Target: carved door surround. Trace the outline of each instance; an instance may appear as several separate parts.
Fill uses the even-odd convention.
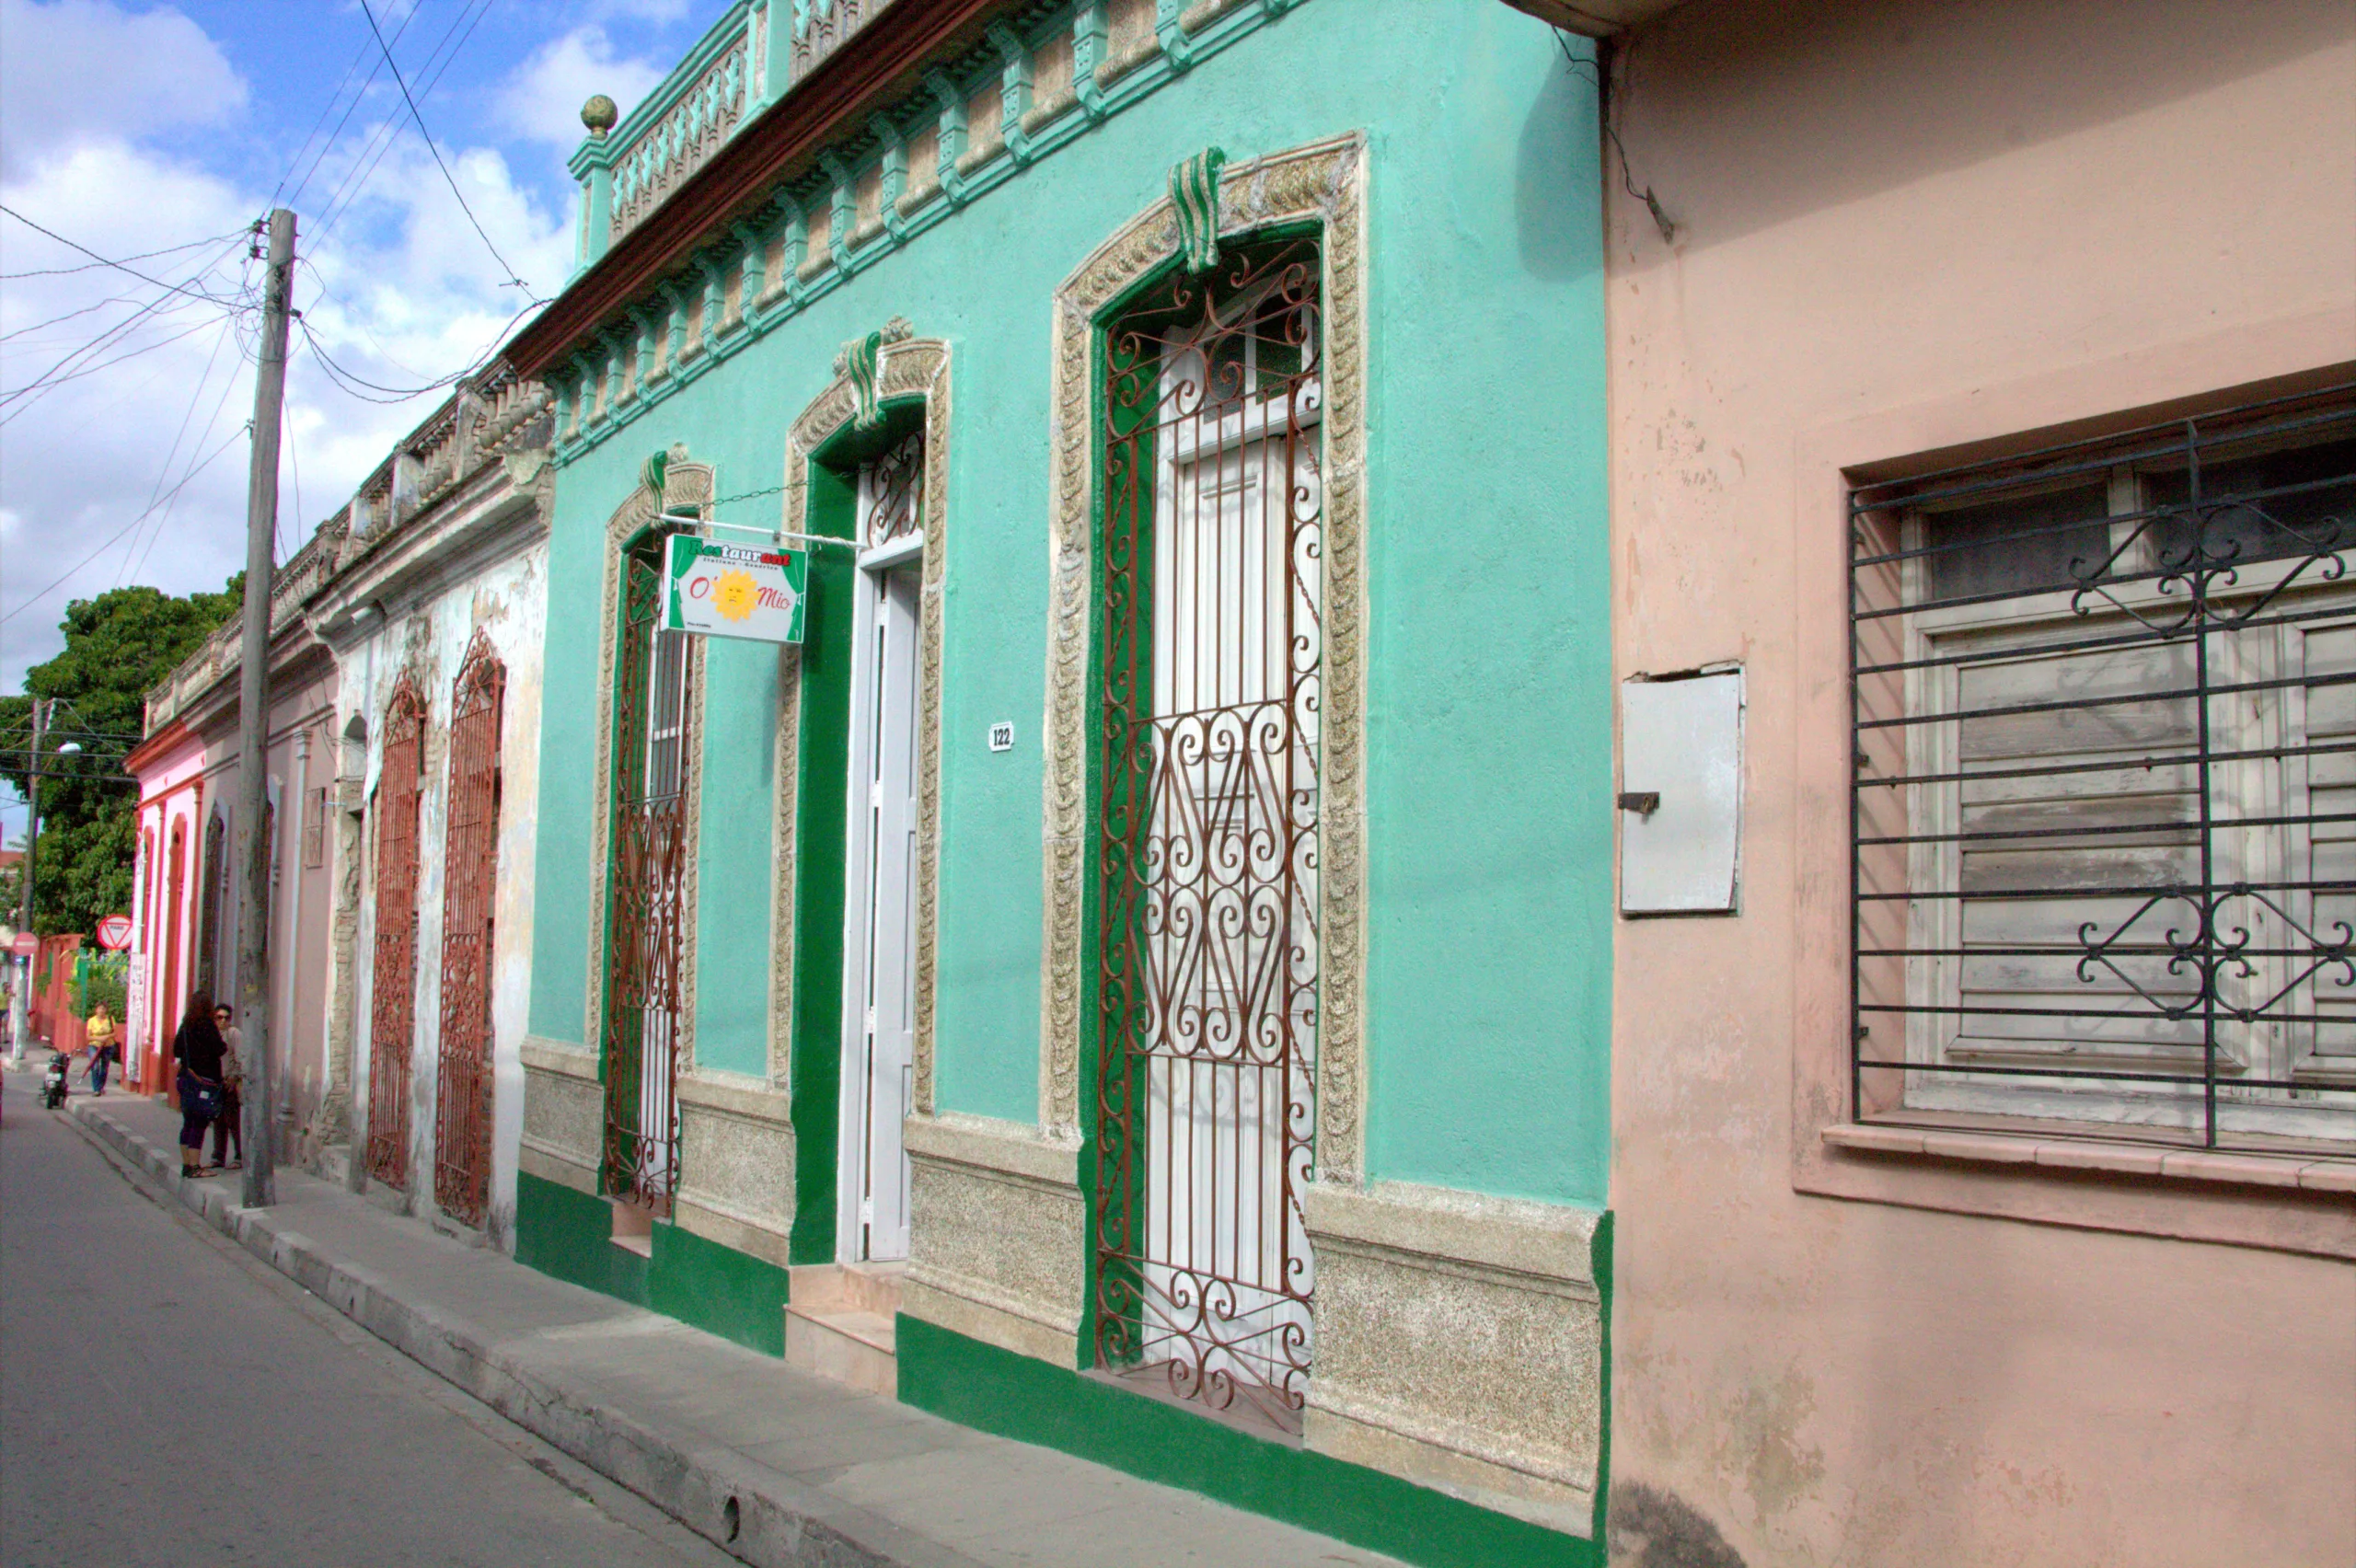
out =
[[[1364,235],[1367,147],[1356,133],[1227,166],[1218,184],[1218,230],[1222,238],[1314,224],[1320,232],[1324,309],[1324,628],[1319,820],[1320,1028],[1317,1058],[1317,1182],[1363,1183],[1364,594],[1366,321]],[[1082,1088],[1079,1069],[1082,1014],[1091,995],[1083,912],[1088,822],[1088,688],[1092,626],[1091,519],[1096,482],[1094,344],[1104,317],[1142,282],[1175,260],[1181,238],[1178,213],[1167,197],[1148,208],[1099,248],[1056,293],[1050,436],[1050,608],[1045,794],[1045,950],[1040,1086],[1040,1126],[1050,1140],[1079,1140]]]

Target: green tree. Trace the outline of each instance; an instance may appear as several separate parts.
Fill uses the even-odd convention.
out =
[[[23,796],[28,787],[32,698],[57,699],[40,767],[34,928],[44,934],[93,932],[98,917],[130,909],[135,853],[136,788],[126,782],[121,762],[144,730],[145,695],[242,606],[242,572],[222,591],[175,597],[150,586],[122,588],[69,604],[61,628],[66,643],[62,653],[27,672],[24,695],[0,698],[0,774]],[[71,742],[81,749],[62,755],[57,745]]]

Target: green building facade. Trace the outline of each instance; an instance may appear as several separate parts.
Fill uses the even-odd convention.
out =
[[[515,1239],[518,1259],[938,1412],[1431,1563],[1593,1562],[1609,1482],[1611,712],[1601,167],[1592,49],[1496,0],[1115,0],[1073,5],[744,0],[627,120],[584,112],[581,271],[512,352],[558,399],[526,1088]],[[800,644],[663,630],[668,534],[744,548],[746,581],[713,590],[728,617],[783,548],[807,560]]]

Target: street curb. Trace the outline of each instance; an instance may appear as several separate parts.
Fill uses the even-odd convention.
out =
[[[741,1560],[768,1568],[980,1568],[971,1558],[723,1449],[665,1435],[580,1390],[534,1370],[468,1320],[399,1297],[380,1275],[326,1256],[309,1238],[276,1224],[270,1211],[237,1205],[219,1183],[181,1180],[175,1150],[167,1155],[86,1101],[69,1101],[67,1113],[81,1130],[133,1167],[139,1175],[245,1250],[395,1348],[565,1454],[636,1493]]]

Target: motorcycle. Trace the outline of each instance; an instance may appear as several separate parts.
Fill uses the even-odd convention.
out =
[[[60,1053],[52,1056],[45,1071],[42,1090],[42,1103],[44,1108],[54,1111],[64,1108],[67,1096],[68,1059],[64,1054]]]

